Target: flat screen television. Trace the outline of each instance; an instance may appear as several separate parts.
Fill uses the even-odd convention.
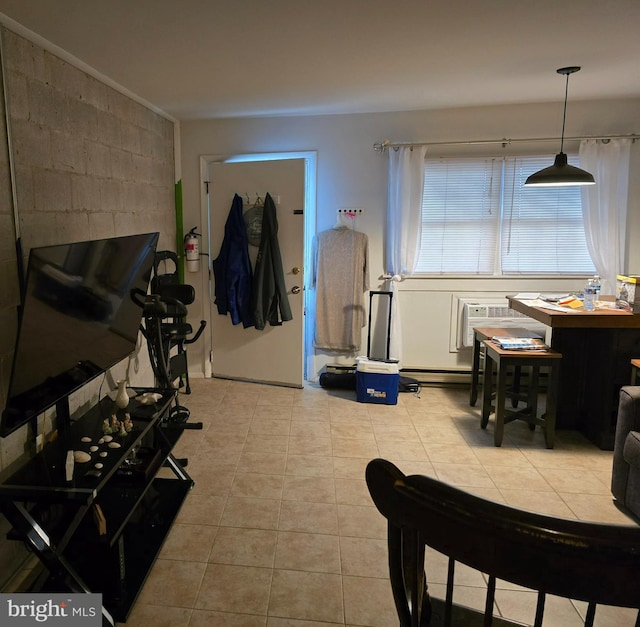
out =
[[[0,436],[5,437],[54,405],[68,418],[68,396],[132,353],[136,345],[143,311],[141,305],[148,288],[159,233],[135,235],[35,248],[30,251],[18,332],[6,405],[0,420]],[[58,415],[57,428],[63,431],[65,416]]]

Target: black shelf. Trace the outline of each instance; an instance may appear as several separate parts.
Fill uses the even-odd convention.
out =
[[[90,463],[84,464],[75,463],[72,482],[65,481],[65,464],[68,446],[75,451],[89,452],[90,446],[95,445],[103,436],[102,424],[105,419],[109,420],[113,413],[118,413],[122,418],[125,412],[116,409],[113,400],[106,398],[73,423],[69,443],[59,438],[45,445],[42,451],[8,478],[0,486],[0,497],[17,497],[27,502],[36,500],[41,501],[61,502],[77,500],[88,504],[107,483],[117,468],[121,465],[133,446],[147,437],[169,409],[172,399],[168,397],[151,406],[145,406],[133,400],[127,410],[131,415],[134,426],[133,431],[123,437],[112,436],[114,441],[121,445],[118,449],[109,448],[107,443],[100,445],[100,449],[108,452],[107,458],[101,458],[94,454]],[[86,474],[98,460],[103,464],[100,477],[91,477]],[[91,442],[82,442],[83,437],[91,438]],[[169,449],[171,444],[164,443]]]
[[[7,537],[25,542],[39,558],[46,569],[45,576],[38,579],[38,590],[99,592],[103,594],[103,606],[115,621],[125,621],[177,515],[194,482],[170,453],[184,429],[165,420],[175,399],[172,394],[151,405],[142,405],[133,400],[127,409],[135,428],[125,436],[113,436],[121,447],[109,449],[107,443],[98,444],[103,434],[103,421],[117,411],[121,419],[125,412],[116,409],[112,399],[105,399],[73,423],[70,434],[46,445],[42,451],[0,485],[0,501],[2,511],[13,526]],[[67,447],[89,452],[89,447],[97,445],[99,449],[87,464],[75,464],[72,482],[65,481],[64,469]],[[136,467],[132,476],[123,476],[123,462],[135,447],[139,447],[145,462]],[[99,506],[106,520],[106,534],[101,535],[93,516],[94,506]],[[171,467],[174,477],[160,478],[155,476],[164,463]],[[97,462],[103,463],[99,477],[87,474]],[[104,458],[97,455],[102,451],[108,452]],[[82,442],[83,437],[91,438],[91,442]]]
[[[138,506],[143,502],[149,491],[153,491],[153,487],[159,479],[143,482],[130,482],[116,477],[101,493],[97,502],[102,510],[107,522],[107,533],[104,539],[113,547],[129,522],[134,512],[138,510]],[[184,483],[177,480],[170,480],[176,483]],[[165,454],[161,459],[167,458]]]
[[[193,483],[174,479],[155,478],[143,497],[135,505],[135,512],[117,538],[110,537],[111,542],[102,540],[95,533],[93,543],[82,533],[75,535],[66,552],[66,557],[81,576],[91,590],[103,593],[103,603],[117,621],[125,622],[172,525]],[[120,574],[119,540],[123,543],[122,551],[124,579]],[[105,511],[108,526],[109,517]]]

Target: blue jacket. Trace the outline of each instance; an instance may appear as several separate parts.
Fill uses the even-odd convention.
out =
[[[218,257],[213,262],[215,303],[219,314],[224,315],[230,314],[232,322],[235,326],[241,322],[245,328],[254,326],[251,304],[252,282],[252,272],[248,249],[248,239],[243,216],[243,205],[242,198],[235,194],[225,226],[225,234]]]

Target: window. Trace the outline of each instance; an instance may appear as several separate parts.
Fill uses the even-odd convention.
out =
[[[583,224],[580,187],[524,188],[524,182],[530,174],[551,164],[554,156],[540,156],[425,160],[425,178],[422,203],[422,236],[416,272],[432,274],[531,275],[592,274],[595,270],[587,248]],[[571,162],[577,165],[577,155],[569,155]]]

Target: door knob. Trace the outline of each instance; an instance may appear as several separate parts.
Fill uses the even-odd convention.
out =
[[[300,272],[300,268],[298,267],[293,267],[292,269],[292,273],[295,275],[299,274]]]
[[[296,286],[293,286],[291,291],[292,291],[293,294],[298,294],[301,292],[301,288],[299,286],[295,285]]]

